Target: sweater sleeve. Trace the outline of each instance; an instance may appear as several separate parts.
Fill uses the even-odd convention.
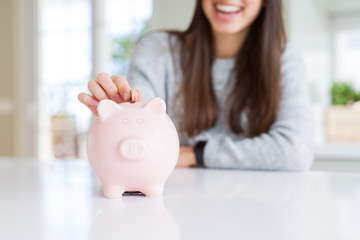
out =
[[[160,97],[164,99],[166,95],[165,91],[166,71],[166,61],[168,53],[166,46],[168,39],[168,35],[163,32],[155,32],[150,34],[149,34],[139,40],[135,45],[132,54],[129,70],[127,77],[131,88],[135,89],[139,89],[143,96],[143,101],[146,102],[155,97]]]
[[[267,133],[264,133],[257,137],[241,139],[235,136],[231,136],[222,132],[214,132],[209,134],[204,151],[204,164],[206,167],[219,168],[228,168],[247,169],[270,170],[302,171],[307,170],[311,167],[313,160],[313,141],[312,116],[307,87],[304,65],[300,57],[286,47],[282,57],[282,94],[277,118]]]

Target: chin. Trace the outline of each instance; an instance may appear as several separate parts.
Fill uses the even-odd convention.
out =
[[[244,29],[245,28],[241,28],[232,26],[216,26],[218,27],[213,27],[213,31],[220,34],[237,34],[243,31]]]

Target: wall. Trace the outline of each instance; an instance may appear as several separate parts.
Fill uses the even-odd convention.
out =
[[[293,46],[302,56],[305,64],[313,108],[315,120],[315,127],[316,131],[315,141],[317,145],[323,144],[325,140],[324,125],[325,120],[323,117],[330,100],[329,90],[332,79],[331,45],[332,47],[331,32],[331,25],[330,16],[318,1],[310,0],[285,0],[286,21],[289,44]]]
[[[37,33],[36,28],[35,20],[37,16],[36,11],[36,0],[0,0],[0,32],[1,36],[0,41],[0,107],[0,156],[21,157],[31,158],[36,157],[36,149],[37,143],[36,139],[37,129],[37,107],[36,100],[38,95],[36,90],[37,86],[36,76],[37,64],[36,54],[38,49],[34,40]]]
[[[185,30],[188,26],[193,15],[194,8],[195,6],[196,0],[184,0],[180,1],[168,0],[153,0],[153,15],[151,19],[150,24],[152,30]]]
[[[15,31],[14,33],[15,25],[14,13],[15,9],[15,1],[11,0],[0,0],[0,36],[1,34],[0,43],[0,94],[0,156],[13,156],[15,153],[15,136],[14,132],[15,124],[15,113],[14,109],[15,95],[15,68],[14,64],[15,50]]]

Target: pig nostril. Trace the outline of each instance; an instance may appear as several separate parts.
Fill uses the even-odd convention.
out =
[[[126,153],[130,153],[131,151],[131,149],[130,148],[126,148]]]
[[[143,121],[143,119],[141,118],[137,118],[136,122],[139,124],[141,124]]]
[[[138,147],[137,151],[140,153],[144,152],[143,151],[143,148],[142,147]]]
[[[126,124],[130,121],[126,118],[125,118],[121,120],[123,121],[121,122],[124,124]]]

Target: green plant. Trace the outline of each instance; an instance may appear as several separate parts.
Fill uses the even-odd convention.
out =
[[[144,35],[148,32],[149,32],[150,28],[149,22],[146,22],[143,27],[140,31],[135,31],[129,34],[119,37],[112,39],[112,61],[116,67],[115,74],[126,75],[128,70],[130,57],[131,57],[132,49],[137,40]]]
[[[112,57],[113,59],[117,59],[125,61],[129,59],[131,55],[131,50],[132,46],[135,41],[131,35],[130,35],[119,38],[113,39],[113,48]]]
[[[331,92],[332,104],[335,105],[346,105],[350,102],[355,102],[360,100],[360,92],[356,92],[356,91],[350,83],[345,82],[343,83],[333,83],[331,88]]]

